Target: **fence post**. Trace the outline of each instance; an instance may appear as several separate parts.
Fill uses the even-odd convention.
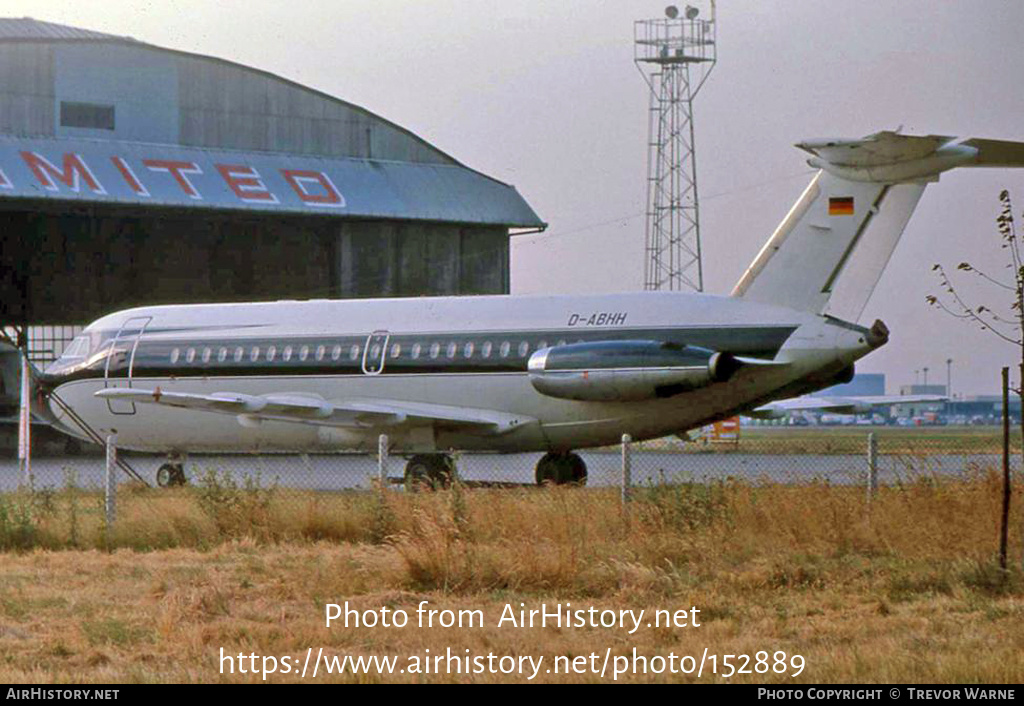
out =
[[[1010,433],[1009,392],[1009,367],[1002,367],[1002,453],[1003,491],[1000,533],[999,559],[1001,571],[1006,572],[1008,568],[1008,533],[1011,498],[1011,481],[1009,459]]]
[[[27,345],[21,353],[21,368],[18,441],[18,455],[21,474],[21,482],[27,488],[32,484],[31,469],[31,384]]]
[[[621,438],[622,468],[621,499],[624,508],[629,501],[631,493],[631,437],[627,434],[623,434]]]
[[[871,431],[868,435],[867,457],[868,465],[867,490],[867,504],[869,508],[873,498],[877,492],[877,462],[878,446],[876,434]]]
[[[116,515],[117,466],[116,461],[117,454],[116,445],[116,434],[107,435],[106,444],[105,500],[104,506],[105,512],[105,528],[108,548],[110,546]]]
[[[380,434],[378,440],[378,480],[382,492],[387,489],[388,481],[388,436],[385,434]]]

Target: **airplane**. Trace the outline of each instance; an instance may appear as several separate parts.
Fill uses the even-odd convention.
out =
[[[451,468],[447,451],[544,452],[534,471],[537,483],[583,483],[588,470],[577,449],[616,444],[624,433],[637,440],[668,436],[852,379],[855,362],[887,342],[890,330],[880,320],[867,327],[856,323],[928,183],[954,167],[1024,167],[1024,143],[933,135],[912,137],[885,130],[858,140],[825,139],[798,143],[818,172],[728,296],[661,291],[585,296],[481,296],[333,301],[325,300],[139,307],[111,314],[91,323],[45,372],[33,372],[37,400],[56,426],[76,436],[116,434],[118,447],[169,454],[156,476],[160,486],[185,482],[182,460],[188,452],[375,450],[379,434],[387,433],[393,453],[408,455],[405,478],[443,480]]]
[[[746,416],[758,419],[776,419],[783,418],[794,412],[809,411],[851,415],[868,414],[878,409],[903,404],[945,403],[948,399],[945,395],[891,395],[869,396],[831,396],[806,396],[794,399],[781,400],[768,403],[746,413]]]

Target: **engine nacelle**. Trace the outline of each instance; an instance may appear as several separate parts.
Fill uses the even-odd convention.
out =
[[[538,392],[551,397],[581,401],[635,401],[668,397],[711,384],[728,380],[741,365],[732,354],[691,346],[643,340],[568,344],[538,350],[529,358],[528,367],[531,383]]]

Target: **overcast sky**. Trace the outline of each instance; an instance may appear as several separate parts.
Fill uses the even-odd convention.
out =
[[[633,20],[661,17],[666,3],[619,0],[247,0],[103,0],[0,0],[4,16],[25,16],[123,35],[161,46],[226,58],[284,76],[364,107],[410,129],[469,166],[513,184],[550,226],[546,234],[516,238],[511,249],[513,293],[626,291],[642,289],[648,89],[633,64]],[[719,63],[695,103],[706,290],[726,295],[809,180],[810,169],[793,143],[812,136],[854,137],[902,125],[907,133],[989,137],[1024,141],[1024,4],[1015,0],[721,0],[718,4]],[[886,372],[889,391],[915,380],[915,371],[930,367],[929,382],[945,383],[947,358],[953,358],[953,392],[996,393],[1001,365],[1015,365],[1015,348],[927,307],[924,296],[939,289],[930,267],[938,261],[952,269],[963,259],[998,273],[1003,263],[994,225],[1001,188],[1017,195],[1017,216],[1024,210],[1024,171],[959,170],[929,187],[861,321],[885,320],[892,332],[890,344],[857,365],[860,372]],[[987,306],[1001,303],[996,291],[965,284],[965,292]],[[708,1],[694,2],[707,14]]]

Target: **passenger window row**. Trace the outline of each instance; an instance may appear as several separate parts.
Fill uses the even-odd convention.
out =
[[[240,346],[174,347],[170,353],[170,364],[175,365],[180,363],[193,364],[197,358],[205,365],[214,360],[218,363],[267,362],[321,362],[327,360],[337,362],[345,355],[349,361],[361,361],[364,347],[358,343],[346,347],[340,344],[300,345],[285,345],[281,347],[272,344],[264,347],[258,345]],[[400,342],[391,342],[386,361],[417,360],[448,360],[477,358],[482,359],[498,358],[507,359],[515,353],[514,357],[525,358],[531,351],[531,342],[524,340],[514,342],[505,339],[496,344],[488,339],[479,343],[472,341],[457,342],[451,341],[444,343],[436,341],[428,343],[414,342],[408,348]],[[379,360],[382,352],[381,343],[372,344],[369,353],[370,360]],[[533,350],[539,350],[548,347],[549,341],[541,339]],[[550,345],[566,345],[566,339],[560,339]]]

